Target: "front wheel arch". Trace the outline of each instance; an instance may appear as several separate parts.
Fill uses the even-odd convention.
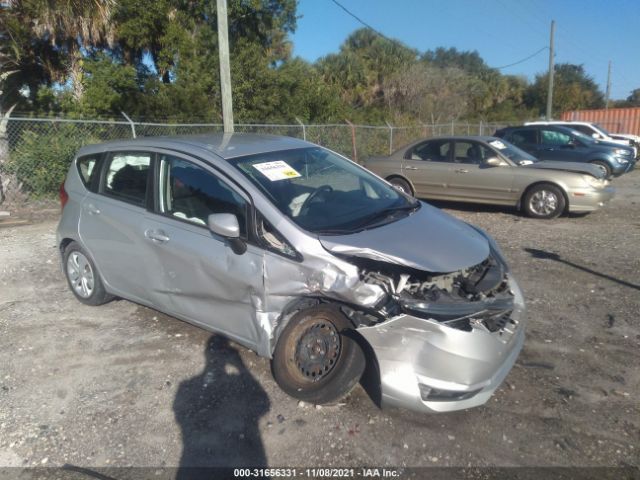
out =
[[[413,184],[409,179],[402,175],[397,174],[393,174],[388,176],[385,179],[386,181],[392,183],[390,182],[394,179],[398,179],[403,181],[407,183],[411,191],[410,194],[415,197],[415,188]]]
[[[522,193],[519,200],[518,204],[518,208],[521,212],[525,210],[524,204],[526,196],[530,191],[536,187],[546,185],[550,185],[560,190],[563,196],[565,204],[564,209],[560,214],[561,215],[569,212],[569,206],[570,208],[569,199],[566,190],[560,185],[556,183],[549,181],[539,181],[529,185]]]

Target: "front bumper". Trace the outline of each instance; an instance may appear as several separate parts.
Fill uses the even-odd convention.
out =
[[[598,189],[593,188],[577,189],[572,189],[568,191],[569,203],[569,212],[585,212],[594,211],[605,206],[615,195],[615,188],[610,186]]]
[[[525,306],[522,294],[515,280],[509,278],[509,285],[514,295],[514,309],[509,323],[502,330],[491,332],[477,325],[470,331],[458,330],[433,320],[427,320],[412,315],[402,314],[375,326],[358,328],[358,332],[369,342],[375,354],[379,369],[383,406],[395,406],[422,412],[444,412],[469,408],[486,403],[510,371],[524,343]]]

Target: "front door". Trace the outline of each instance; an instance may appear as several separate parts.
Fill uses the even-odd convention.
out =
[[[192,322],[222,333],[249,347],[254,347],[261,336],[255,313],[261,309],[263,298],[263,250],[253,245],[248,245],[247,251],[240,255],[233,252],[225,239],[212,233],[207,226],[208,215],[215,213],[233,213],[238,219],[242,238],[247,239],[249,208],[249,198],[197,160],[161,154],[158,159],[157,189],[158,193],[157,212],[147,232],[149,245],[163,266],[163,277],[172,305],[172,310],[176,315]]]

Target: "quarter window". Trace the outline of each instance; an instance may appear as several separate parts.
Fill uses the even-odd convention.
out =
[[[230,213],[236,215],[240,228],[241,235],[246,237],[248,202],[226,183],[208,171],[190,162],[169,155],[161,157],[160,166],[160,209],[162,213],[199,225],[205,226],[209,215],[217,213]]]
[[[78,159],[76,163],[80,177],[85,187],[89,188],[98,170],[96,166],[98,160],[98,156],[86,156]]]
[[[103,192],[132,204],[140,206],[144,206],[146,199],[148,174],[150,169],[151,157],[151,153],[127,152],[113,154],[106,171],[105,180]]]

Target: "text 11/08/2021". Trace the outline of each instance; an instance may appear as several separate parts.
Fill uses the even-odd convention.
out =
[[[282,478],[307,478],[311,479],[332,478],[400,478],[402,473],[400,469],[388,468],[372,468],[362,467],[360,468],[252,468],[242,468],[234,469],[233,473],[235,478],[263,478],[267,477]]]

